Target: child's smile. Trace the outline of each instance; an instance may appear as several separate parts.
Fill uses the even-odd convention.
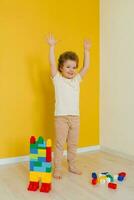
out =
[[[76,68],[76,62],[72,60],[67,60],[66,62],[65,60],[63,67],[61,67],[61,72],[64,77],[69,79],[73,78],[76,74],[76,70],[77,66]]]

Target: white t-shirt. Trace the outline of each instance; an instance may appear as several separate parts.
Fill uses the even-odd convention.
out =
[[[51,76],[51,78],[53,82],[55,90],[55,111],[54,115],[56,116],[69,115],[79,115],[79,100],[80,86],[79,84],[82,79],[79,73],[75,75],[75,77],[71,79],[68,79],[62,76],[58,70],[56,74],[53,78]]]

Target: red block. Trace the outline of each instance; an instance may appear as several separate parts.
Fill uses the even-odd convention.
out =
[[[112,182],[108,183],[108,188],[113,189],[117,189],[117,184],[115,183],[110,183]]]
[[[34,144],[36,142],[36,138],[33,136],[31,136],[30,139],[30,144]]]
[[[125,172],[121,172],[117,175],[125,177],[126,175],[126,173]]]
[[[92,183],[91,181],[92,185],[96,185],[97,183],[97,179],[92,179]]]
[[[39,182],[30,182],[28,188],[26,188],[30,191],[37,191],[39,187]]]
[[[46,160],[47,162],[51,162],[52,158],[51,157],[51,147],[47,147],[46,150]]]
[[[46,192],[46,193],[50,191],[51,189],[51,183],[42,183],[40,190],[40,192]]]

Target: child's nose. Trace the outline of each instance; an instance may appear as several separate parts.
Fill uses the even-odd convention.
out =
[[[74,72],[74,70],[72,69],[69,71]]]

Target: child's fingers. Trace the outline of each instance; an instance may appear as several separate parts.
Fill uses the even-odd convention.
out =
[[[47,40],[52,39],[52,35],[50,31],[47,36],[44,38],[47,38]]]
[[[52,33],[50,33],[50,38],[53,39],[54,39],[54,37]]]
[[[91,45],[91,40],[89,39],[85,39],[84,42],[84,44],[88,44]]]
[[[51,39],[51,32],[49,32],[47,38],[50,39]]]
[[[61,42],[61,39],[56,40],[52,34],[53,33],[49,32],[48,35],[45,36],[45,39],[48,43],[50,41],[55,43],[59,42],[57,43]]]

